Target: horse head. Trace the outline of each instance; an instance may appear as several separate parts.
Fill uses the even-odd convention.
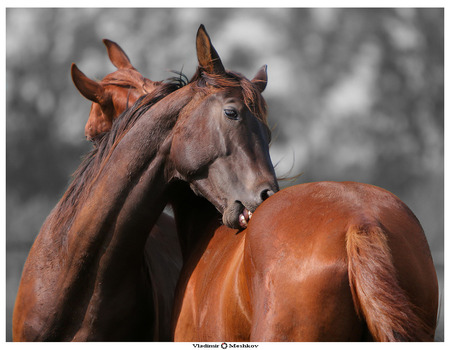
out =
[[[188,87],[196,92],[196,97],[182,110],[175,126],[170,154],[175,168],[180,178],[189,183],[193,191],[209,200],[221,213],[224,224],[233,228],[245,228],[253,212],[260,203],[279,189],[269,153],[270,130],[267,124],[266,104],[261,94],[267,83],[267,73],[266,66],[262,67],[251,82],[240,74],[225,70],[221,60],[212,44],[204,26],[199,27],[196,43],[199,66]]]
[[[115,72],[108,74],[102,81],[97,82],[89,78],[79,70],[75,64],[72,64],[71,69],[72,80],[79,91],[83,96],[92,102],[89,118],[85,127],[85,135],[88,140],[95,139],[96,136],[110,130],[113,121],[130,106],[134,104],[138,98],[147,93],[151,92],[161,82],[154,82],[142,76],[131,63],[127,55],[118,44],[105,38],[103,41],[107,49],[108,56],[113,64],[117,69]]]

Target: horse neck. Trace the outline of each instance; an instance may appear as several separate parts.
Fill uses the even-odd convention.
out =
[[[211,238],[216,228],[220,227],[220,214],[214,206],[207,200],[194,194],[187,184],[183,183],[178,183],[171,187],[169,195],[169,201],[173,209],[179,240],[184,262],[185,262],[193,255],[194,251],[202,252]]]
[[[115,307],[115,294],[130,300],[150,289],[144,256],[145,243],[151,230],[167,203],[167,191],[170,178],[170,164],[167,160],[170,148],[173,127],[180,111],[189,101],[188,95],[176,109],[172,100],[161,100],[141,116],[121,139],[108,138],[103,140],[94,158],[87,158],[71,186],[43,226],[30,254],[32,259],[27,260],[26,275],[35,285],[35,290],[45,285],[45,292],[36,294],[42,309],[48,310],[45,314],[50,315],[42,330],[43,338],[64,336],[71,337],[81,323],[85,329],[103,313],[111,312]],[[98,318],[99,322],[109,322],[107,318]],[[103,142],[114,142],[112,147]],[[105,154],[99,153],[104,147]]]
[[[175,108],[168,108],[168,104],[174,104],[173,99],[159,101],[147,112],[138,119],[133,127],[119,140],[118,139],[91,184],[87,189],[88,193],[78,205],[68,230],[64,227],[51,227],[52,234],[59,236],[65,232],[66,236],[62,240],[70,253],[70,261],[77,262],[80,255],[97,255],[100,249],[108,251],[108,261],[122,261],[118,257],[135,261],[139,258],[139,252],[143,251],[148,234],[167,203],[166,191],[170,177],[167,162],[172,136],[172,129],[180,111],[189,101],[189,95]],[[52,218],[56,224],[59,218]]]

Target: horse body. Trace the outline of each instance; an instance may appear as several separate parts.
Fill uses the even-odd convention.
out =
[[[205,248],[194,250],[183,270],[175,305],[174,336],[176,341],[360,341],[365,340],[388,341],[432,341],[434,337],[438,300],[437,279],[430,252],[421,226],[410,210],[396,197],[389,192],[373,186],[355,183],[320,182],[295,186],[282,190],[264,202],[254,214],[247,229],[241,232],[224,227],[217,228],[214,234],[207,233],[199,245]]]
[[[31,250],[25,265],[13,315],[13,340],[152,340],[156,333],[154,326],[156,315],[149,272],[144,252],[148,236],[167,203],[170,187],[180,181],[188,183],[195,192],[214,204],[225,222],[232,226],[238,226],[243,212],[253,210],[269,195],[277,190],[277,183],[268,152],[267,130],[262,125],[265,117],[258,85],[238,75],[226,72],[202,25],[197,34],[197,51],[199,67],[194,80],[183,88],[165,84],[140,100],[117,122],[81,166],[70,187],[45,222]],[[233,171],[236,166],[240,167],[240,179]],[[167,89],[168,93],[160,93],[159,89]]]

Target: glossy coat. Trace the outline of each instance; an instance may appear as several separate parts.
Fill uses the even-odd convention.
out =
[[[289,187],[277,193],[262,203],[255,212],[247,229],[240,232],[223,226],[207,226],[183,269],[176,300],[174,322],[174,341],[358,341],[432,341],[434,337],[438,304],[438,288],[436,274],[428,245],[420,223],[406,205],[388,191],[374,186],[349,182],[320,182]],[[196,212],[179,213],[179,217],[195,217]],[[208,203],[204,202],[202,212],[207,213]],[[211,222],[214,223],[214,215],[211,211]]]

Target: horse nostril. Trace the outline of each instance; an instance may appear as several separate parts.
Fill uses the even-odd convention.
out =
[[[270,197],[270,196],[274,194],[274,191],[273,191],[269,189],[265,189],[261,192],[260,196],[262,200],[263,201]]]

